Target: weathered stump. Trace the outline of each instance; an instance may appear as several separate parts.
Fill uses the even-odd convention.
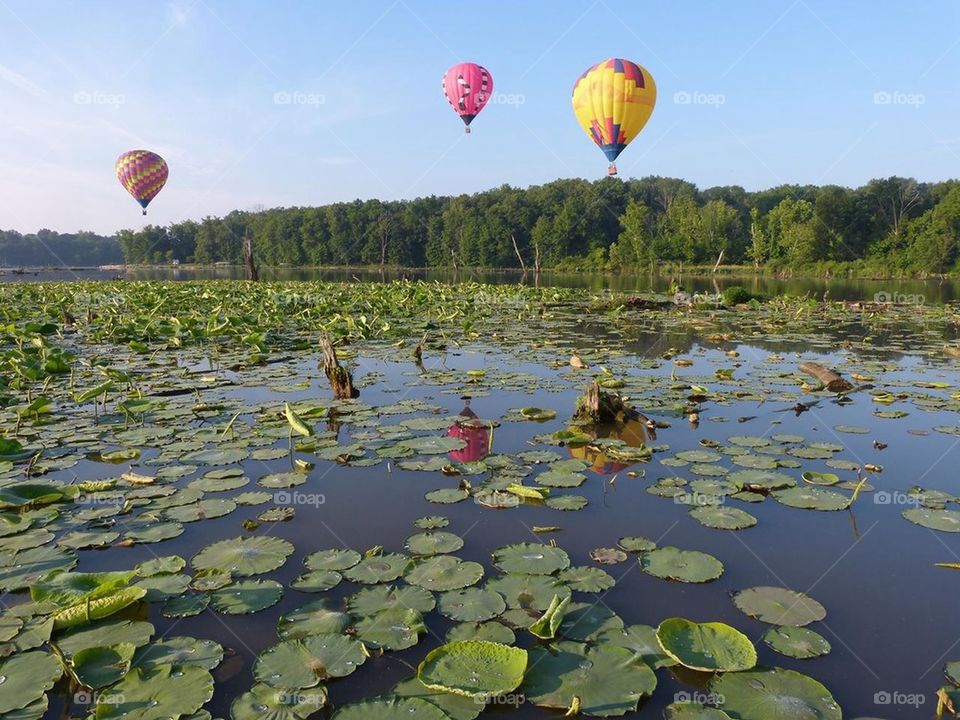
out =
[[[359,396],[359,392],[353,385],[352,376],[345,368],[340,365],[336,352],[328,337],[324,336],[320,340],[320,346],[323,353],[322,368],[329,382],[335,399],[351,399]]]
[[[810,362],[805,362],[797,366],[800,371],[817,379],[825,389],[834,393],[844,393],[854,389],[854,386],[834,371],[816,363]]]

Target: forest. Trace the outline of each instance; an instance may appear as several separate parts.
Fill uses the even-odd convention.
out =
[[[960,235],[960,180],[929,183],[898,177],[874,180],[856,189],[837,186],[789,185],[751,193],[736,185],[702,190],[682,179],[650,177],[623,181],[615,177],[599,180],[563,179],[524,189],[505,186],[470,195],[394,201],[358,200],[320,206],[232,212],[225,216],[117,232],[115,240],[86,233],[60,235],[44,230],[34,236],[0,231],[0,262],[7,264],[96,264],[119,261],[116,243],[129,264],[241,262],[244,242],[251,240],[258,263],[269,266],[295,265],[532,268],[568,270],[651,269],[665,264],[704,265],[744,265],[775,272],[900,272],[918,274],[946,274],[958,268],[957,240]]]

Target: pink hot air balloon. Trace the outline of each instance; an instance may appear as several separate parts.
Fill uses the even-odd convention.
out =
[[[471,122],[487,103],[493,92],[493,80],[491,74],[483,67],[474,63],[460,63],[451,67],[443,76],[442,85],[445,96],[455,111],[461,118],[466,126],[465,131],[469,134]]]

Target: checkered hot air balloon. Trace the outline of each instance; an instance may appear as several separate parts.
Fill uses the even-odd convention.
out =
[[[169,173],[167,163],[158,154],[145,150],[132,150],[119,156],[116,162],[116,173],[119,181],[128,192],[143,207],[143,215],[147,214],[146,209],[151,201],[165,185]]]
[[[465,132],[470,133],[470,123],[489,101],[493,91],[493,79],[488,70],[477,64],[468,62],[455,65],[448,69],[442,80],[442,89],[449,103],[465,124]]]
[[[628,60],[611,58],[591,67],[578,78],[573,89],[572,102],[575,115],[582,128],[604,153],[610,162],[608,173],[614,176],[617,172],[614,161],[632,140],[640,133],[652,114],[656,100],[656,86],[650,73],[640,66]]]

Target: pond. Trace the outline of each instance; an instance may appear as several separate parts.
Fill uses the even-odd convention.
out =
[[[628,293],[667,292],[678,278],[669,274],[651,275],[644,273],[581,273],[544,271],[538,279],[533,273],[524,274],[514,270],[463,269],[458,271],[432,269],[318,268],[261,267],[261,279],[273,281],[388,282],[405,279],[447,283],[474,282],[493,284],[519,284],[572,288],[597,292],[605,290]],[[684,275],[680,278],[685,289],[692,293],[712,293],[734,285],[743,286],[754,293],[769,297],[781,295],[823,297],[825,292],[834,300],[893,302],[903,304],[936,304],[960,300],[960,283],[954,280],[816,278],[804,277],[784,279],[758,275],[734,276],[721,274],[717,275]],[[130,266],[124,271],[97,268],[27,269],[25,275],[15,275],[9,268],[0,275],[0,281],[43,281],[110,280],[117,276],[130,280],[183,281],[245,279],[245,269],[240,266],[204,266],[160,267]]]
[[[960,517],[954,468],[960,431],[960,376],[953,353],[958,316],[952,307],[875,307],[865,311],[810,302],[742,308],[622,309],[616,295],[584,302],[576,292],[473,285],[289,283],[255,287],[221,283],[6,285],[0,291],[7,327],[0,331],[0,420],[3,424],[0,496],[1,677],[18,699],[0,702],[19,717],[85,717],[95,705],[100,718],[190,717],[202,706],[214,717],[468,717],[560,718],[575,695],[585,714],[637,717],[724,718],[702,702],[744,719],[841,717],[931,718],[941,686],[958,698],[943,669],[960,656],[951,585],[960,582]],[[482,701],[414,687],[417,669],[434,649],[472,636],[527,650],[525,678]],[[579,398],[593,381],[642,413],[602,426],[575,420]],[[326,332],[360,392],[354,400],[333,400],[316,341]],[[670,634],[687,627],[668,618],[723,624],[721,638],[703,648]],[[79,619],[48,621],[90,591],[119,605]],[[798,369],[803,361],[834,368],[853,386],[838,396]],[[552,640],[530,632],[554,598],[570,598]],[[43,666],[50,647],[72,665],[69,673]],[[428,698],[351,706],[371,698],[412,693]],[[115,594],[128,586],[148,591],[123,605]],[[422,677],[449,677],[439,661],[422,669]],[[128,577],[86,575],[137,569]],[[484,672],[460,680],[484,685]]]

